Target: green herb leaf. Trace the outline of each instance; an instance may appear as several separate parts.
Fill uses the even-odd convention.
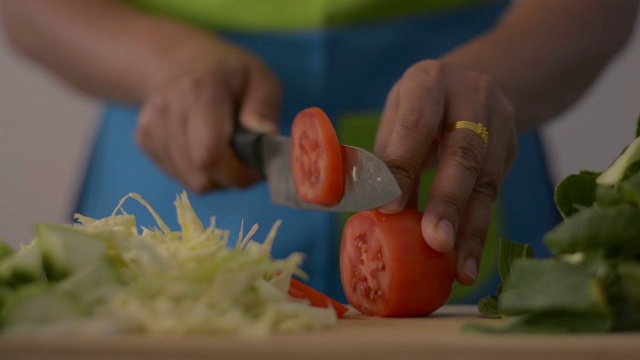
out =
[[[640,171],[630,176],[619,184],[618,189],[620,196],[629,202],[640,206]]]
[[[533,312],[515,317],[510,317],[505,327],[495,328],[487,328],[481,329],[486,332],[501,333],[598,333],[612,330],[612,322],[610,318],[604,314],[592,313],[584,313],[578,312],[574,313],[566,312]]]
[[[493,295],[487,295],[479,300],[478,305],[478,310],[480,314],[486,317],[493,318],[500,318],[501,314],[498,309],[498,298]]]
[[[557,207],[562,216],[566,218],[577,212],[584,207],[590,207],[594,202],[596,194],[596,179],[599,174],[592,172],[583,172],[579,174],[569,175],[557,185],[554,194],[554,199]]]
[[[625,203],[625,198],[619,193],[619,189],[617,185],[597,185],[596,190],[596,199],[594,203],[595,205],[603,207],[613,206]]]
[[[13,249],[4,239],[0,238],[0,261],[5,258],[9,257],[11,255],[15,252]]]
[[[533,312],[558,312],[607,314],[608,308],[601,284],[583,267],[554,259],[537,260],[533,258],[514,262],[509,278],[505,283],[503,292],[500,297],[499,310],[507,315],[518,315]]]
[[[502,237],[499,242],[499,262],[498,267],[500,278],[503,284],[508,278],[513,262],[518,259],[533,258],[533,249],[527,244],[518,243]],[[498,292],[498,295],[501,291],[501,287]]]
[[[637,261],[626,261],[619,264],[616,269],[618,281],[613,289],[616,295],[612,302],[615,310],[617,323],[617,329],[622,330],[640,330],[640,263]]]
[[[597,177],[596,182],[601,185],[615,185],[625,178],[630,173],[638,170],[638,162],[640,162],[640,138],[637,138],[627,146],[626,146],[622,152],[608,168]]]
[[[604,208],[594,207],[584,210],[565,220],[544,236],[544,241],[547,246],[554,251],[561,254],[579,252],[602,249],[609,256],[635,257],[640,255],[640,208],[622,204],[617,206]]]

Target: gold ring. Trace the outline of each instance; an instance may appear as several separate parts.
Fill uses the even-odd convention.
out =
[[[447,127],[447,132],[457,129],[467,129],[472,131],[478,135],[483,144],[485,149],[488,147],[489,135],[488,131],[484,125],[480,123],[474,123],[467,121],[458,121]]]

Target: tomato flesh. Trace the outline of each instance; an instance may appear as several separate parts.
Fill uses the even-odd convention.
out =
[[[339,203],[342,199],[344,188],[344,181],[341,148],[333,126],[326,114],[320,108],[315,107],[304,110],[297,114],[292,126],[291,145],[291,154],[292,174],[297,195],[303,201],[325,206],[331,206]]]
[[[340,263],[342,285],[349,303],[357,310],[366,315],[394,317],[426,316],[441,307],[450,297],[456,269],[454,252],[440,253],[429,247],[422,237],[420,225],[422,213],[414,210],[407,209],[400,213],[392,215],[383,214],[375,210],[359,212],[349,218],[344,228],[341,246]]]

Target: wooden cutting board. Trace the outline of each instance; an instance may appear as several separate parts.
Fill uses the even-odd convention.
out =
[[[480,318],[473,306],[446,306],[428,318],[396,319],[366,318],[352,316],[340,321],[336,327],[305,333],[276,335],[259,339],[222,336],[172,338],[151,336],[93,337],[10,337],[0,338],[0,360],[14,360],[25,359],[60,360],[90,359],[94,360],[111,359],[129,360],[138,359],[166,360],[209,359],[263,359],[267,360],[316,359],[394,359],[546,359],[640,359],[640,333],[584,335],[503,335],[468,333],[460,329],[467,323],[498,324],[496,320]]]

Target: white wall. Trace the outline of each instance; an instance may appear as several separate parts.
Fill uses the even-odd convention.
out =
[[[91,140],[97,117],[97,104],[92,101],[73,92],[36,65],[26,61],[11,50],[4,36],[0,32],[0,236],[15,245],[29,241],[33,235],[33,225],[38,221],[69,222],[69,213],[73,207],[75,193],[81,179],[80,175],[86,159],[88,145]]]
[[[639,17],[632,37],[626,47],[610,65],[578,104],[563,114],[555,121],[545,126],[543,133],[548,153],[548,159],[555,181],[559,180],[568,174],[576,172],[582,169],[603,170],[618,156],[624,146],[633,140],[636,123],[640,112],[640,17]]]
[[[80,181],[92,136],[97,121],[98,107],[96,103],[70,90],[43,70],[19,57],[9,48],[5,39],[0,37],[0,235],[14,245],[30,240],[33,235],[33,225],[38,221],[67,222]],[[554,123],[544,129],[546,143],[551,151],[549,156],[555,180],[583,168],[603,169],[633,137],[635,121],[640,111],[640,25],[631,42],[579,105],[571,109]]]

